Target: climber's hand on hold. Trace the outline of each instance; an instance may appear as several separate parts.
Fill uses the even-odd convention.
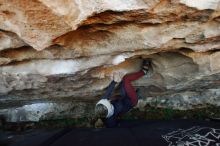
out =
[[[113,72],[112,76],[111,74],[111,79],[114,80],[114,81],[119,83],[119,81],[120,83],[124,75],[124,73],[120,72]]]
[[[100,72],[98,75],[98,78],[101,79],[105,78],[105,73],[104,72]]]

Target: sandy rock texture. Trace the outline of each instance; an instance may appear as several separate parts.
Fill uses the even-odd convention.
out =
[[[131,73],[141,70],[142,59],[151,59],[154,70],[139,80],[134,82],[134,87],[139,88],[143,98],[136,107],[143,107],[147,105],[184,110],[203,107],[210,104],[220,107],[220,0],[103,0],[0,0],[0,115],[8,121],[37,121],[47,119],[54,119],[92,116],[93,106],[103,93],[110,82],[110,76],[115,72]]]

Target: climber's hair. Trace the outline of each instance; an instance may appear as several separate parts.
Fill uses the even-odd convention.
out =
[[[99,105],[96,105],[95,110],[95,116],[99,118],[105,118],[107,116],[108,112],[107,107],[101,104],[97,104]]]

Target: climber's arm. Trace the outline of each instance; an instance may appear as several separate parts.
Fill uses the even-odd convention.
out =
[[[102,99],[108,99],[111,95],[112,91],[113,91],[116,84],[117,83],[113,80],[109,85],[104,95],[103,97],[102,95]]]

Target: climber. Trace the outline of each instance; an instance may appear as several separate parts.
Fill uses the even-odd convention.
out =
[[[152,69],[151,63],[150,60],[144,60],[143,62],[142,69],[141,71],[127,75],[125,75],[121,82],[121,77],[119,73],[117,74],[113,74],[112,81],[109,85],[106,92],[105,93],[101,100],[96,104],[95,111],[95,117],[101,118],[105,126],[109,128],[118,126],[118,117],[126,113],[136,105],[138,101],[138,95],[135,90],[131,83],[131,81],[132,81],[136,80],[145,75],[149,73],[150,69]],[[117,83],[119,83],[120,93],[121,94],[112,98],[111,95],[112,91],[113,91],[116,84]]]

